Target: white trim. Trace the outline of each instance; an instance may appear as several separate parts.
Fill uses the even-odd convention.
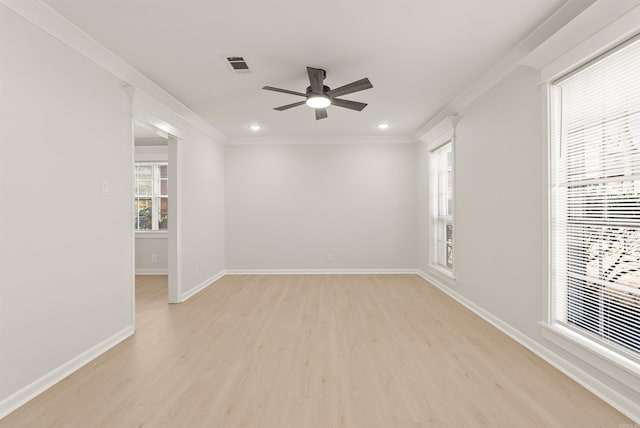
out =
[[[456,126],[459,120],[459,116],[452,115],[445,118],[439,123],[432,127],[430,130],[420,137],[421,142],[427,143],[427,150],[431,152],[454,138]]]
[[[87,350],[48,373],[16,392],[1,401],[0,402],[0,420],[6,416],[54,385],[70,375],[118,344],[135,333],[133,325],[129,325],[120,331]]]
[[[255,144],[264,145],[288,145],[292,144],[307,145],[317,145],[315,144],[328,145],[361,144],[413,144],[419,141],[412,136],[319,136],[317,137],[230,137],[226,139],[225,144],[230,145],[251,145]]]
[[[135,136],[135,127],[139,127],[156,135],[156,138],[152,138],[152,140],[156,140],[163,141],[161,145],[166,146],[166,141],[169,136],[169,134],[165,132],[154,126],[150,125],[143,121],[134,118],[134,138]],[[135,91],[134,96],[135,98]]]
[[[169,188],[169,218],[170,226],[168,230],[168,269],[169,273],[168,282],[168,303],[180,303],[182,293],[181,289],[182,277],[182,209],[181,205],[182,199],[182,143],[171,135],[168,141],[169,165],[169,180],[168,184]]]
[[[229,269],[225,271],[225,275],[292,275],[309,274],[318,275],[347,274],[367,274],[371,275],[376,274],[416,274],[416,269],[412,268],[373,269],[321,269]]]
[[[599,1],[590,7],[581,15],[531,53],[525,60],[528,65],[541,70],[541,80],[544,82],[552,80],[566,73],[580,64],[599,55],[640,31],[640,5],[630,6],[630,2],[616,1]]]
[[[130,128],[130,143],[131,141],[130,151],[131,155],[130,180],[129,192],[128,197],[130,209],[130,220],[134,219],[136,215],[136,210],[134,204],[133,204],[135,192],[135,139],[134,134],[135,124],[135,119],[131,115]],[[130,232],[129,236],[132,237],[131,242],[131,265],[130,269],[131,275],[131,322],[135,332],[136,320],[136,297],[135,274],[135,268],[136,264],[135,260],[136,256],[135,249],[135,226],[133,221],[129,221]],[[133,91],[130,87],[124,88],[129,96],[131,102],[133,102]],[[131,103],[131,109],[133,107]]]
[[[417,274],[434,286],[498,329],[557,369],[607,403],[640,425],[640,403],[636,403],[568,361],[558,355],[546,347],[521,332],[502,320],[461,295],[436,279],[418,269]]]
[[[165,144],[161,146],[156,145],[154,146],[149,145],[145,147],[137,144],[141,141],[136,139],[135,154],[134,163],[168,163],[168,139],[164,140]]]
[[[542,337],[547,340],[572,354],[627,386],[640,394],[640,364],[636,361],[623,357],[620,353],[601,345],[566,327],[544,323],[540,323],[542,327],[541,332]]]
[[[168,268],[137,268],[135,271],[135,275],[168,275]]]
[[[168,239],[169,234],[167,229],[160,231],[161,230],[151,231],[146,231],[138,230],[140,231],[135,231],[135,239]]]
[[[182,130],[175,127],[181,122],[185,120],[169,108],[139,89],[134,89],[133,114],[138,120],[158,129],[169,137],[173,136],[179,139],[183,138]],[[218,139],[216,136],[212,138]]]
[[[431,263],[426,268],[430,271],[427,273],[430,277],[435,276],[439,281],[443,281],[448,287],[456,286],[456,278],[455,274],[453,270],[449,270],[439,265]]]
[[[179,301],[181,303],[185,301],[199,292],[211,285],[218,280],[225,276],[225,272],[224,270],[220,272],[209,278],[182,294]]]
[[[551,267],[552,263],[551,244],[551,224],[550,224],[552,204],[551,195],[551,172],[554,167],[552,159],[551,142],[551,120],[549,104],[550,96],[550,84],[545,84],[540,86],[542,91],[541,100],[541,122],[543,137],[543,144],[541,144],[542,158],[542,216],[542,246],[541,251],[543,287],[542,298],[543,315],[542,319],[549,323],[551,319],[551,300],[552,296],[551,285]]]

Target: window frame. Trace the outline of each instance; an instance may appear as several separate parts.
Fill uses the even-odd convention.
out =
[[[133,192],[134,230],[135,234],[164,234],[168,233],[168,228],[161,229],[159,217],[161,208],[161,199],[167,200],[165,204],[168,212],[169,199],[168,184],[169,177],[167,172],[167,177],[163,179],[160,172],[160,167],[165,165],[168,169],[168,161],[134,161],[134,187]],[[140,195],[136,194],[137,183],[136,168],[144,165],[151,166],[152,174],[151,172],[152,188],[151,195]],[[136,220],[138,213],[136,202],[139,199],[151,199],[151,221],[152,229],[138,229]],[[166,194],[161,194],[161,183],[163,180],[167,181]]]
[[[454,255],[453,237],[455,230],[453,226],[453,201],[454,197],[453,178],[454,171],[453,158],[453,144],[450,139],[429,152],[430,190],[430,202],[429,206],[430,216],[429,221],[430,237],[429,260],[431,265],[453,276],[454,267],[453,254],[451,265],[449,267],[447,246],[451,245]],[[449,175],[449,168],[451,168],[451,187],[446,177],[446,188],[443,189],[442,175]],[[450,191],[452,195],[450,214],[449,213],[448,199],[444,199]],[[454,230],[449,240],[447,229],[449,225]],[[449,167],[446,156],[451,153],[451,166]],[[442,214],[442,205],[446,205],[447,214]],[[444,225],[444,230],[440,229]]]
[[[555,242],[553,225],[555,212],[554,197],[554,187],[556,180],[558,152],[561,143],[558,139],[556,125],[553,119],[558,107],[555,103],[553,92],[556,88],[555,83],[570,76],[608,56],[622,46],[639,39],[640,35],[630,36],[614,44],[608,44],[572,67],[554,75],[543,72],[543,101],[546,108],[543,124],[547,142],[544,146],[545,166],[543,173],[546,178],[546,191],[544,203],[544,240],[545,256],[544,277],[546,283],[544,289],[544,316],[541,325],[541,334],[542,338],[600,370],[635,391],[640,393],[640,357],[624,351],[594,338],[588,333],[556,321],[553,306],[553,297],[556,285],[553,278]]]
[[[457,122],[456,117],[448,117],[436,126],[432,131],[421,139],[426,143],[427,167],[428,171],[427,178],[427,190],[426,194],[427,204],[426,233],[426,247],[427,264],[426,268],[429,273],[446,285],[453,287],[456,285],[456,225],[455,215],[456,195],[455,189],[456,173],[456,141],[455,126]],[[434,185],[435,187],[433,172],[433,154],[448,144],[451,144],[452,168],[452,181],[451,185],[452,195],[452,210],[450,222],[453,228],[453,237],[452,241],[453,253],[453,261],[452,268],[448,268],[437,263],[434,252],[434,223],[433,219],[434,201]]]

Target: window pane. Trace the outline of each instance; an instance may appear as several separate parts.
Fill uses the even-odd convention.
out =
[[[446,151],[446,175],[447,183],[446,188],[447,202],[446,211],[447,215],[452,215],[453,211],[453,157],[452,148],[449,144]]]
[[[152,196],[153,194],[153,183],[152,179],[140,179],[136,181],[136,185],[135,192],[136,196]]]
[[[134,207],[135,211],[134,224],[136,230],[152,230],[152,198],[136,198],[134,201]]]
[[[159,225],[159,229],[162,230],[166,230],[168,225],[168,199],[166,198],[160,198],[160,206]]]
[[[138,164],[135,166],[136,176],[139,179],[151,179],[152,177],[152,165],[150,164]]]
[[[139,164],[135,166],[135,196],[153,196],[153,185],[152,164]]]
[[[453,266],[453,226],[451,223],[447,223],[446,226],[446,263],[447,267],[452,268]]]
[[[161,179],[160,184],[160,195],[163,196],[167,196],[168,194],[168,183],[167,179]]]
[[[433,228],[431,231],[432,248],[431,255],[432,262],[449,269],[453,268],[453,227],[452,223],[453,209],[453,182],[454,172],[452,144],[448,143],[431,153],[431,162],[432,192],[430,201],[433,218],[431,223]]]

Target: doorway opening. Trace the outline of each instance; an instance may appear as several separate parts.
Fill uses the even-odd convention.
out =
[[[176,304],[177,288],[177,262],[171,259],[177,257],[176,244],[177,235],[174,226],[177,222],[176,201],[178,197],[176,183],[170,183],[177,178],[173,169],[176,163],[177,150],[172,150],[178,142],[176,138],[156,127],[138,119],[134,119],[133,128],[134,141],[133,148],[133,207],[134,259],[135,287],[140,283],[166,284],[162,291],[164,301]]]

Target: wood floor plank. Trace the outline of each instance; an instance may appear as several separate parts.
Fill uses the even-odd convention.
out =
[[[278,428],[325,427],[607,427],[634,426],[628,419],[484,321],[415,275],[271,275],[267,276],[226,276],[181,305],[167,305],[165,276],[140,276],[136,285],[137,330],[136,334],[0,421],[0,427],[274,427]]]

